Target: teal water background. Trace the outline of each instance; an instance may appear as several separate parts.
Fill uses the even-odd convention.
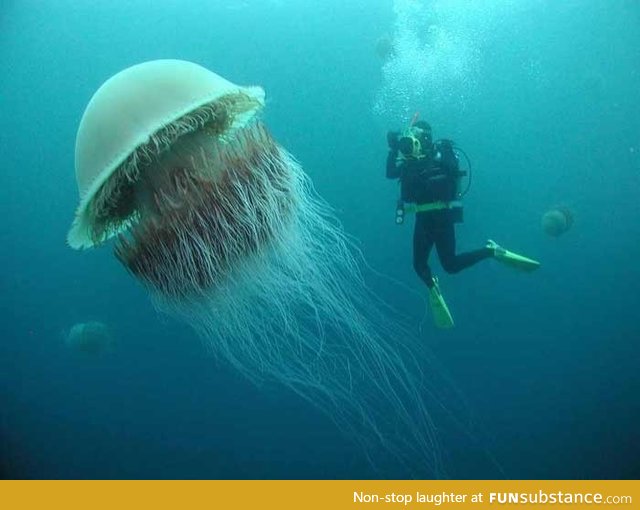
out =
[[[373,472],[362,453],[326,417],[281,387],[255,388],[222,363],[214,361],[188,327],[155,313],[143,289],[119,266],[108,247],[81,254],[64,244],[77,202],[73,156],[76,128],[89,98],[105,79],[130,65],[160,57],[195,61],[240,84],[260,84],[268,93],[265,120],[277,139],[297,157],[376,270],[402,282],[410,291],[380,286],[380,297],[400,308],[466,399],[474,437],[501,467],[489,472],[450,444],[442,447],[455,452],[449,476],[461,478],[639,478],[638,419],[640,415],[640,222],[640,4],[634,0],[350,1],[134,1],[6,0],[0,4],[0,146],[2,161],[0,255],[0,475],[12,478],[394,478],[398,472]],[[392,222],[398,186],[384,179],[387,130],[405,126],[415,111],[431,122],[436,136],[456,139],[473,161],[473,185],[465,201],[465,223],[458,228],[458,247],[471,250],[489,238],[543,261],[539,273],[521,276],[489,261],[451,277],[431,260],[458,325],[452,332],[437,331],[424,316],[424,291],[411,266],[411,223],[398,227]],[[116,347],[106,356],[88,358],[66,348],[61,337],[73,324],[94,319],[112,327]],[[539,224],[542,213],[560,203],[575,211],[575,227],[557,240],[545,236]],[[396,38],[396,57],[385,64],[376,53],[377,41],[386,34]]]

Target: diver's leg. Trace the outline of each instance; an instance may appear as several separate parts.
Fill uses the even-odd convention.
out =
[[[429,293],[428,297],[430,310],[436,327],[446,329],[454,326],[454,320],[444,299],[440,290],[437,278],[434,278],[428,265],[428,257],[435,241],[434,234],[438,232],[433,227],[437,227],[437,223],[433,221],[433,217],[428,217],[428,213],[417,215],[414,233],[414,268],[420,277],[428,287]]]
[[[418,213],[415,220],[413,242],[413,266],[415,271],[425,284],[430,288],[434,285],[431,271],[427,261],[434,243],[432,233],[428,227],[425,214]]]
[[[456,248],[455,225],[453,221],[445,221],[441,226],[436,233],[435,241],[436,247],[441,264],[444,270],[448,273],[457,273],[464,269],[473,265],[480,261],[494,256],[494,251],[487,247],[472,251],[459,254],[456,254]]]

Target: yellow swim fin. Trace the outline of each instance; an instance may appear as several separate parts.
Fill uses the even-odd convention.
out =
[[[494,251],[494,258],[505,265],[506,265],[522,271],[529,272],[536,270],[540,267],[540,262],[504,249],[492,240],[488,240],[486,246]]]
[[[433,277],[433,286],[429,290],[429,301],[432,315],[436,326],[442,329],[448,329],[454,327],[454,321],[446,303],[440,291],[437,278]]]

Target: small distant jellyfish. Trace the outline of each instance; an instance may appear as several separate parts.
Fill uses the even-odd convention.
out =
[[[395,56],[396,52],[395,44],[389,35],[384,35],[377,40],[375,50],[377,55],[382,62],[386,62],[390,60]]]
[[[81,199],[67,242],[75,249],[93,248],[113,239],[116,259],[148,290],[156,307],[188,323],[204,340],[211,351],[256,383],[277,380],[328,414],[333,421],[363,445],[370,459],[390,453],[403,467],[411,465],[411,476],[442,475],[437,435],[429,413],[429,398],[436,400],[433,407],[443,407],[432,388],[425,388],[427,365],[417,345],[410,349],[404,329],[388,318],[363,281],[357,253],[329,207],[315,193],[299,162],[274,139],[259,116],[265,99],[263,88],[239,86],[196,64],[178,60],[161,60],[137,64],[108,79],[91,98],[80,123],[76,141],[76,178]]]
[[[557,237],[568,231],[572,226],[574,221],[572,212],[567,207],[555,207],[546,212],[542,217],[541,223],[543,229],[546,234],[552,237]]]
[[[78,352],[89,355],[98,355],[111,350],[113,345],[113,338],[107,326],[101,322],[95,321],[90,321],[85,323],[78,323],[72,326],[65,336],[65,344],[70,348]]]

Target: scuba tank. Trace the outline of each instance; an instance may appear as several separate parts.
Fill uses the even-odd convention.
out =
[[[457,168],[454,174],[456,191],[455,192],[456,199],[462,199],[469,191],[471,184],[471,177],[472,171],[471,162],[465,151],[456,144],[453,140],[447,139],[440,139],[435,141],[434,145],[438,148],[438,150],[441,155],[441,161],[450,161],[452,157],[456,161],[448,163]],[[460,169],[460,161],[466,162],[466,169]],[[465,184],[463,180],[467,177]]]

